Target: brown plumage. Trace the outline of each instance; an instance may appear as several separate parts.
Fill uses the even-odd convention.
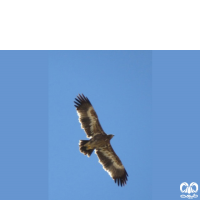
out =
[[[120,185],[122,186],[126,184],[128,175],[121,161],[114,151],[110,143],[110,141],[114,135],[107,135],[104,131],[101,126],[97,115],[93,107],[88,98],[83,95],[78,95],[74,102],[79,118],[79,120],[81,124],[81,128],[83,128],[86,133],[87,137],[91,139],[89,140],[80,140],[79,144],[80,152],[89,157],[92,153],[94,149],[99,159],[99,161],[103,166],[103,167],[109,174],[114,180],[116,182]]]

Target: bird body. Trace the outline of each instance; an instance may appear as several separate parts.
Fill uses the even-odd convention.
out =
[[[103,166],[103,167],[118,184],[122,186],[126,184],[128,175],[121,161],[114,151],[110,143],[110,141],[113,137],[115,135],[109,134],[111,135],[107,135],[103,130],[101,126],[97,115],[92,105],[87,97],[86,98],[83,94],[78,96],[75,99],[75,105],[79,118],[80,124],[81,122],[81,127],[85,130],[87,137],[91,139],[89,140],[80,140],[79,145],[80,152],[89,157],[91,156],[91,155],[94,150],[97,155],[99,159],[99,161]]]

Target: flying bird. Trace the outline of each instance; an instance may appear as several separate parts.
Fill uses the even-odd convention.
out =
[[[80,123],[81,123],[81,127],[85,132],[87,136],[91,140],[80,140],[79,142],[79,146],[80,152],[89,157],[91,157],[90,156],[94,150],[98,157],[100,162],[105,170],[106,170],[113,179],[114,181],[118,183],[118,185],[124,186],[126,184],[128,175],[121,161],[114,151],[110,143],[110,141],[113,137],[115,135],[109,134],[111,135],[107,135],[102,128],[97,115],[93,107],[88,98],[83,95],[78,95],[74,102],[78,114]]]

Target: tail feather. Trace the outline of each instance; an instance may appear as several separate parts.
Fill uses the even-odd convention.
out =
[[[80,140],[79,143],[79,148],[81,153],[83,153],[83,154],[88,156],[89,158],[92,153],[94,149],[89,149],[88,150],[89,146],[87,146],[87,143],[90,141],[88,140]]]

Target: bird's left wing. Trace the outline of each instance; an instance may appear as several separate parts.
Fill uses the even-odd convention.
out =
[[[99,148],[95,150],[97,155],[99,159],[99,161],[103,166],[103,167],[109,174],[114,180],[116,182],[120,185],[122,186],[126,184],[128,175],[121,161],[114,151],[111,145],[109,144],[110,145],[100,148]]]

